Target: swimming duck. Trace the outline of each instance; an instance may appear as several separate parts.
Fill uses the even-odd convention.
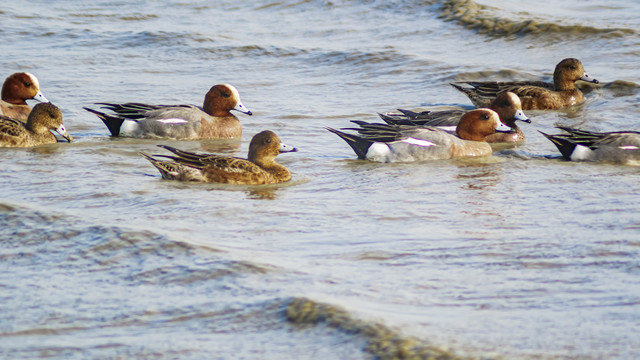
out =
[[[57,142],[56,138],[52,131],[58,133],[69,142],[73,141],[63,124],[62,113],[58,107],[50,103],[40,103],[35,105],[28,118],[26,124],[16,119],[9,118],[4,116],[0,116],[0,147],[28,147]]]
[[[566,134],[551,135],[541,132],[541,133],[556,145],[564,158],[570,161],[599,161],[635,165],[640,164],[640,132],[632,131],[606,132],[595,132],[560,126],[556,127],[568,133]]]
[[[575,81],[580,80],[597,84],[600,82],[586,73],[582,64],[577,58],[567,58],[558,63],[554,72],[554,82],[550,83],[539,81],[495,82],[458,82],[472,87],[468,88],[454,83],[450,84],[468,96],[474,105],[478,107],[486,107],[499,94],[506,91],[512,92],[519,96],[524,110],[542,110],[557,109],[578,104],[584,101],[584,95],[575,86]]]
[[[26,122],[28,116],[31,111],[31,107],[25,101],[31,99],[41,102],[49,102],[41,92],[38,79],[33,74],[26,72],[15,73],[6,78],[3,84],[1,92],[0,109],[0,115]]]
[[[247,185],[270,184],[285,182],[291,180],[291,175],[288,169],[275,161],[276,156],[281,153],[298,151],[297,149],[284,144],[274,132],[266,130],[256,134],[252,139],[249,146],[248,159],[212,154],[200,154],[184,151],[165,145],[158,145],[172,152],[176,156],[158,155],[152,156],[141,154],[157,168],[164,179],[184,181],[209,182]],[[161,157],[170,161],[157,159]]]
[[[532,121],[523,113],[521,102],[518,96],[511,92],[503,92],[496,97],[491,103],[489,108],[497,112],[502,123],[510,127],[512,132],[497,132],[485,137],[485,141],[492,143],[520,143],[525,141],[525,135],[516,123],[517,120],[529,123]],[[424,126],[437,126],[444,129],[455,128],[458,124],[462,116],[469,111],[463,110],[425,111],[419,113],[407,110],[397,109],[403,114],[378,114],[382,119],[389,124]]]
[[[379,162],[408,162],[424,160],[446,159],[460,157],[489,156],[492,152],[492,147],[483,139],[496,131],[512,131],[509,127],[500,122],[498,114],[490,109],[475,109],[463,115],[456,128],[456,136],[437,127],[421,127],[402,125],[374,124],[361,121],[351,121],[361,126],[358,128],[349,128],[345,130],[355,130],[359,132],[360,136],[350,134],[330,128],[328,130],[338,135],[351,146],[359,158]]]
[[[110,131],[112,136],[147,138],[204,139],[222,139],[240,137],[242,133],[242,127],[240,122],[230,111],[235,110],[249,115],[253,115],[241,102],[239,93],[234,86],[227,84],[220,84],[212,87],[205,96],[203,106],[199,107],[192,105],[153,105],[138,103],[126,103],[122,104],[108,103],[96,103],[106,109],[113,111],[113,115],[85,107],[86,110],[96,115],[103,121]]]

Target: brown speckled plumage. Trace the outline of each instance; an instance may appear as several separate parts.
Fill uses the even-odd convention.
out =
[[[172,152],[174,156],[168,155],[158,155],[152,156],[141,154],[159,170],[163,178],[172,180],[206,182],[252,185],[281,183],[291,180],[291,175],[287,168],[275,161],[276,156],[282,152],[296,151],[296,149],[288,147],[282,143],[276,134],[268,130],[257,134],[253,137],[249,147],[248,160],[235,157],[211,154],[200,154],[185,151],[164,145],[158,145]]]
[[[54,130],[69,141],[72,141],[63,124],[62,113],[59,108],[50,103],[40,103],[35,106],[29,115],[26,124],[18,120],[5,117],[0,117],[0,147],[28,147],[57,142],[56,138],[51,132]]]
[[[598,83],[596,79],[591,78],[587,75],[581,62],[574,58],[567,58],[558,63],[554,72],[554,83],[549,83],[538,81],[530,82],[526,81],[508,82],[481,82],[477,81],[453,83],[454,87],[467,95],[474,105],[478,107],[487,107],[498,94],[508,91],[512,92],[519,96],[524,110],[552,110],[575,105],[584,101],[584,96],[580,90],[575,87],[575,82],[581,80]]]

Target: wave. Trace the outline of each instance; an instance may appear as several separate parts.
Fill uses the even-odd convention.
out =
[[[323,303],[319,303],[303,297],[298,297],[291,300],[286,307],[285,314],[287,321],[301,328],[325,325],[352,335],[362,337],[366,341],[365,351],[377,359],[385,360],[398,359],[420,359],[461,360],[464,358],[450,352],[431,345],[424,341],[413,337],[407,337],[381,323],[364,321],[354,318],[345,310],[339,307]]]
[[[572,25],[562,25],[551,22],[541,21],[533,19],[528,19],[516,21],[493,15],[495,8],[478,4],[472,0],[447,0],[443,2],[439,18],[448,21],[453,21],[469,29],[478,31],[480,33],[493,36],[525,35],[546,33],[576,35],[602,35],[605,37],[621,37],[632,34],[636,34],[635,30],[624,28],[608,28],[604,29],[595,27],[576,24]]]
[[[72,217],[27,209],[10,204],[0,202],[0,235],[3,239],[3,245],[0,249],[0,258],[21,265],[38,268],[54,268],[64,263],[65,270],[79,274],[87,272],[104,272],[106,276],[124,279],[126,286],[136,286],[142,284],[171,284],[184,285],[252,274],[262,274],[270,272],[268,267],[246,261],[236,261],[223,258],[217,249],[174,240],[164,235],[148,230],[127,229],[113,226],[88,225]]]

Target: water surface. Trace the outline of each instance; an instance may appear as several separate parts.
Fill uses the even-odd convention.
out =
[[[437,352],[433,346],[463,357],[535,359],[631,359],[640,357],[637,335],[640,330],[640,215],[640,174],[637,167],[562,162],[554,145],[537,132],[553,133],[555,123],[599,131],[638,130],[640,27],[637,4],[631,0],[540,2],[487,0],[413,1],[324,1],[274,2],[252,0],[248,2],[167,1],[127,2],[20,1],[4,4],[0,10],[3,77],[20,70],[37,74],[44,94],[64,111],[65,122],[76,142],[29,149],[1,149],[0,202],[0,355],[5,358],[101,359],[108,358],[382,359]],[[401,108],[470,106],[470,102],[447,83],[470,79],[550,80],[555,64],[567,56],[581,59],[588,73],[601,81],[601,86],[584,86],[587,102],[570,110],[528,112],[533,123],[523,125],[527,143],[487,159],[439,161],[409,164],[377,164],[357,160],[348,145],[323,127],[348,127],[350,120],[376,120],[376,113]],[[216,83],[234,83],[253,116],[238,115],[245,127],[242,139],[235,141],[196,141],[113,139],[98,118],[81,109],[99,101],[200,104],[205,92]],[[162,181],[156,171],[138,152],[161,153],[158,143],[190,150],[246,155],[249,138],[267,128],[301,151],[278,157],[294,173],[292,183],[262,187],[226,186]]]

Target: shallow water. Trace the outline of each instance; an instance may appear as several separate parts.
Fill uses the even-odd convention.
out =
[[[640,25],[635,1],[569,1],[563,3],[489,0],[252,2],[156,1],[134,5],[124,2],[13,2],[0,7],[2,77],[19,70],[38,75],[44,95],[63,109],[65,123],[76,141],[26,149],[1,149],[0,246],[0,357],[15,359],[182,358],[359,359],[425,356],[432,345],[464,357],[536,359],[631,359],[640,357],[640,263],[640,180],[638,167],[563,162],[555,146],[537,132],[553,133],[555,123],[601,131],[638,130]],[[376,164],[357,160],[348,145],[323,127],[345,127],[350,119],[376,120],[376,112],[437,106],[470,106],[470,102],[447,83],[470,79],[550,79],[555,64],[564,57],[578,57],[601,86],[585,86],[586,103],[563,111],[527,113],[534,123],[522,125],[528,141],[522,146],[498,152],[490,159],[439,161],[410,164]],[[253,116],[238,115],[244,126],[242,141],[194,141],[111,139],[100,120],[81,108],[98,101],[140,101],[154,103],[201,103],[203,95],[214,83],[234,83]],[[278,157],[295,174],[292,183],[261,188],[165,182],[139,152],[162,153],[155,144],[169,144],[183,149],[245,155],[251,135],[268,128],[301,151]]]

